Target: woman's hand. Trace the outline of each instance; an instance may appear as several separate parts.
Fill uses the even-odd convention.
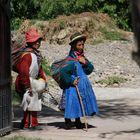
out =
[[[32,90],[33,89],[29,88],[25,90],[28,91],[29,94],[32,98],[33,95]]]
[[[77,58],[80,63],[85,64],[86,64],[87,61],[86,61],[85,57],[81,56],[80,56]]]
[[[75,79],[73,83],[74,86],[78,85],[80,77],[79,79],[79,77]]]

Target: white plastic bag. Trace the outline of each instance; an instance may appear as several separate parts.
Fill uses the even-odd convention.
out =
[[[39,100],[39,94],[45,89],[45,85],[46,85],[44,80],[42,79],[36,80],[38,79],[34,79],[30,77],[30,81],[32,90],[32,94],[34,95],[30,96],[29,94],[29,90],[28,92],[27,90],[23,97],[22,103],[21,105],[24,111],[28,110],[29,111],[41,111],[42,107],[42,103],[40,98]]]
[[[35,93],[34,91],[33,96],[30,96],[28,90],[24,95],[21,106],[22,106],[23,110],[26,111],[26,110],[31,111],[41,111],[42,107],[41,99],[38,99],[38,93],[37,92]]]
[[[34,91],[38,93],[40,93],[45,89],[46,85],[45,81],[41,78],[37,80],[38,79],[34,79],[30,77],[30,80],[32,91]]]
[[[32,97],[30,97],[30,102],[27,108],[28,111],[41,111],[42,107],[41,99],[38,99],[38,93],[34,93]]]

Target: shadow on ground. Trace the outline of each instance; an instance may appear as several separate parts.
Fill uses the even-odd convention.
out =
[[[129,105],[132,99],[131,100],[123,99],[114,99],[110,100],[98,100],[99,111],[100,113],[99,117],[103,118],[120,119],[124,117],[127,117],[129,115],[133,115],[140,116],[140,107],[139,103],[136,107],[136,105]],[[60,111],[57,111],[51,108],[44,106],[43,105],[42,111],[38,113],[39,118],[40,117],[44,117],[55,116],[56,118],[63,117],[63,115],[64,113]],[[14,118],[15,116],[14,120],[17,120],[22,118],[23,113],[22,108],[21,108],[18,106],[14,106],[13,108],[14,114]]]
[[[125,117],[125,118],[130,115],[135,115],[140,117],[140,105],[132,105],[131,103],[132,99],[128,100],[129,99],[114,99],[110,100],[99,100],[98,102],[100,114],[99,116],[102,118],[109,118],[114,119],[118,120],[116,119],[121,119]]]
[[[122,120],[124,118],[129,117],[127,116],[132,115],[139,116],[140,118],[140,105],[130,105],[131,100],[125,99],[114,99],[110,100],[98,100],[99,109],[100,113],[99,117],[103,119],[109,119]],[[47,120],[48,119],[46,118],[51,116],[57,118],[63,118],[63,112],[54,110],[54,109],[45,106],[44,105],[42,110],[38,115],[39,117]],[[15,117],[13,123],[13,127],[18,129],[20,128],[20,124],[19,120],[21,120],[23,113],[21,108],[18,107],[20,106],[15,106],[14,108],[13,106],[14,115]],[[45,125],[57,127],[59,129],[64,129],[65,125],[64,122],[50,122],[52,123],[42,124],[40,125]],[[117,135],[123,133],[136,133],[140,132],[140,129],[136,130],[135,130],[124,132],[123,131],[117,132],[112,132],[115,136],[115,134]],[[89,124],[89,128],[97,128],[94,126],[90,126]],[[108,134],[101,134],[101,136],[106,135]]]
[[[103,118],[120,119],[124,117],[127,117],[129,115],[133,115],[140,116],[140,104],[134,105],[136,104],[131,104],[131,101],[134,99],[112,99],[110,100],[98,100],[98,103],[100,115],[98,115],[102,118]],[[41,117],[46,117],[55,116],[56,118],[63,117],[64,113],[65,112],[59,111],[57,111],[49,107],[45,106],[43,106],[42,111],[38,113],[38,116]],[[22,117],[23,113],[22,108],[21,108],[18,106],[14,106],[13,108],[14,114],[14,118],[15,116],[14,120],[20,119]]]
[[[100,133],[99,137],[102,138],[107,138],[112,139],[116,136],[127,134],[136,135],[136,134],[140,134],[140,127],[139,129],[124,131],[117,131],[102,133]]]
[[[63,112],[61,111],[57,111],[49,107],[45,106],[43,106],[42,109],[42,111],[38,112],[38,116],[41,117],[47,117],[51,116],[62,117],[63,116]],[[23,113],[22,108],[18,105],[13,107],[14,116],[14,120],[20,119],[23,115]]]
[[[137,104],[131,104],[131,103],[133,99],[114,99],[112,100],[100,100],[98,101],[100,113],[99,117],[103,119],[107,119],[108,118],[117,120],[121,120],[126,118],[130,116],[136,116],[140,117],[140,106],[139,104],[135,105]],[[100,133],[99,137],[101,138],[105,138],[114,139],[112,138],[118,136],[122,135],[129,134],[133,135],[140,134],[140,128],[138,128],[133,130],[119,131],[114,131],[110,132]]]
[[[38,112],[38,117],[41,118],[46,118],[51,116],[55,116],[55,118],[62,118],[63,116],[63,112],[54,110],[55,109],[50,108],[46,106],[44,106],[43,105],[42,110],[41,112]],[[18,106],[14,106],[13,109],[14,114],[13,125],[13,130],[17,130],[21,128],[20,127],[21,120],[23,116],[23,112],[21,107],[19,106],[21,105],[16,105]],[[43,123],[39,124],[43,126],[44,126],[49,124]],[[63,128],[63,125],[62,126]]]
[[[50,123],[46,124],[49,126],[53,126],[58,128],[59,129],[65,129],[65,123],[63,122],[52,122],[54,123]],[[97,127],[89,124],[88,125],[88,129],[92,128],[96,128]],[[75,126],[73,121],[72,124],[72,128],[75,129]],[[84,126],[84,123],[83,124]]]

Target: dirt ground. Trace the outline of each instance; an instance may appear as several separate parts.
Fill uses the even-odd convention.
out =
[[[140,92],[140,88],[101,88],[95,87],[94,90],[95,91],[99,107],[100,112],[100,116],[91,117],[87,118],[89,126],[88,127],[88,131],[83,130],[79,130],[75,128],[74,128],[70,130],[65,130],[65,128],[63,116],[63,112],[59,112],[52,109],[44,106],[42,111],[39,114],[39,122],[43,130],[39,131],[37,131],[23,130],[19,129],[20,120],[22,115],[22,110],[18,107],[20,106],[14,107],[14,113],[15,117],[13,121],[13,130],[10,135],[5,136],[5,137],[22,136],[34,138],[38,138],[46,140],[101,140],[135,140],[139,140],[140,138],[140,98],[139,94]],[[83,117],[82,120],[84,122]]]

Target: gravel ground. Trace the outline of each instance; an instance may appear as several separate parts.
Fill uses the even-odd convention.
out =
[[[124,41],[119,41],[107,42],[96,45],[92,46],[94,45],[86,44],[85,47],[85,54],[88,59],[94,64],[95,69],[93,73],[89,76],[90,79],[92,84],[99,86],[101,85],[97,85],[97,81],[98,81],[105,78],[106,77],[115,75],[116,76],[122,77],[127,79],[127,82],[124,84],[118,85],[120,86],[131,87],[129,86],[135,87],[139,87],[140,85],[140,81],[139,83],[140,77],[140,69],[136,62],[132,59],[132,50],[133,52],[135,46],[132,38],[131,36],[130,40]],[[68,55],[68,54],[70,47],[69,45],[53,45],[48,44],[45,42],[43,42],[42,45],[41,50],[43,55],[48,61],[50,65],[55,60],[57,60],[63,58]]]

